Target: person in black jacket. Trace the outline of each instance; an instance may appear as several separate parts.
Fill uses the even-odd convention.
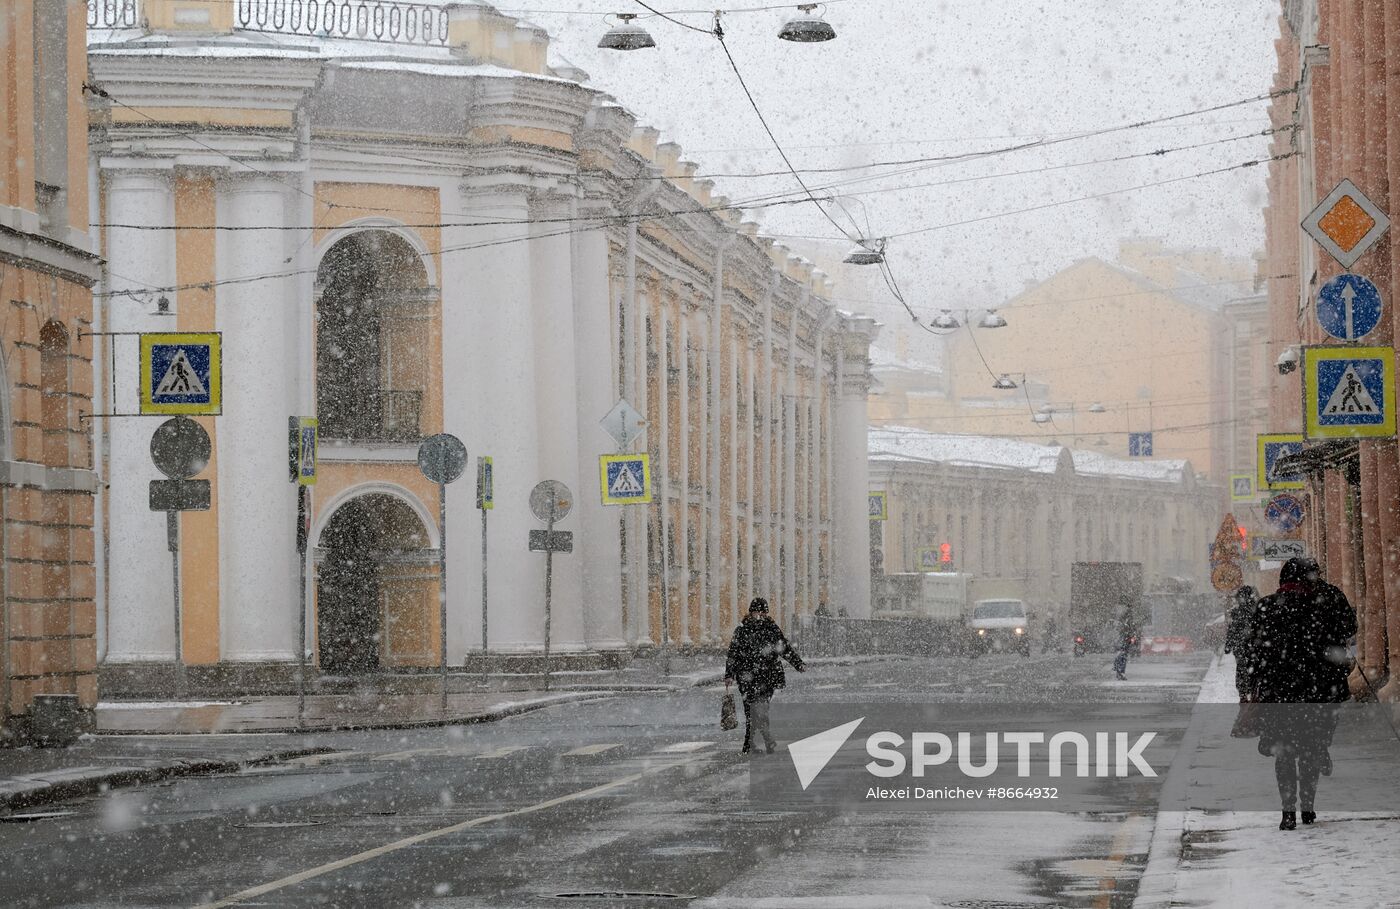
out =
[[[1260,601],[1253,625],[1252,651],[1257,699],[1265,704],[1259,751],[1275,758],[1275,772],[1282,804],[1281,830],[1296,829],[1295,807],[1300,807],[1304,825],[1315,821],[1314,802],[1319,775],[1331,773],[1329,749],[1336,722],[1336,704],[1350,698],[1347,679],[1351,667],[1346,644],[1357,632],[1356,614],[1341,590],[1320,580],[1318,566],[1312,559],[1291,558],[1281,567],[1279,591]]]
[[[800,657],[788,642],[779,626],[769,617],[767,601],[760,596],[752,600],[746,617],[735,630],[727,654],[725,674],[726,687],[737,681],[742,696],[746,722],[742,753],[750,753],[755,731],[763,738],[767,753],[773,753],[777,746],[769,728],[769,703],[776,690],[785,687],[785,674],[779,658],[787,659],[796,671],[803,672],[805,667]]]

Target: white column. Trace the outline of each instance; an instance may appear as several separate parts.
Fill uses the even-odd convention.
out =
[[[527,236],[529,206],[523,189],[511,186],[463,184],[455,209],[471,216],[457,220],[515,222],[496,225],[444,228],[443,246],[461,249],[443,257],[443,427],[463,439],[471,458],[481,453],[493,457],[495,507],[489,516],[489,635],[492,651],[521,652],[542,648],[543,614],[542,555],[526,551],[527,532],[539,526],[527,507],[528,493],[540,477],[538,428],[535,416],[536,380],[530,242],[508,242],[486,247],[482,244]],[[454,616],[464,611],[470,625],[480,628],[480,516],[474,510],[474,476],[470,472],[448,488],[449,530],[449,628]]]
[[[539,443],[538,474],[533,481],[552,479],[563,481],[574,494],[574,511],[556,528],[579,533],[583,528],[579,499],[584,497],[584,479],[580,472],[580,442],[577,350],[571,237],[558,231],[558,219],[569,217],[573,211],[573,201],[558,195],[540,196],[529,209],[535,221],[530,251],[533,328],[535,336],[535,418]],[[584,650],[583,591],[581,553],[553,556],[551,649],[556,652]],[[543,603],[545,557],[535,552],[535,586]],[[606,376],[607,361],[600,351],[591,351],[588,356],[601,362],[600,376]],[[589,472],[589,490],[596,481],[597,472]]]
[[[746,340],[747,350],[747,367],[744,393],[749,416],[747,425],[740,429],[746,439],[747,484],[746,489],[748,531],[745,536],[746,544],[743,555],[748,583],[737,605],[740,615],[747,608],[747,604],[756,594],[756,589],[759,583],[753,558],[754,547],[760,535],[759,510],[757,502],[761,490],[756,480],[756,473],[760,467],[757,452],[760,444],[759,433],[755,427],[759,427],[759,409],[755,399],[758,358],[757,350],[758,338],[751,337]]]
[[[628,631],[629,644],[651,644],[649,595],[650,585],[650,570],[647,537],[653,506],[631,509],[629,547],[632,574],[630,619],[632,626]],[[647,353],[647,314],[650,310],[650,301],[642,302],[635,296],[636,285],[634,281],[632,298],[629,302],[631,316],[627,335],[630,339],[630,379],[634,396],[633,406],[645,417],[649,412],[649,395]],[[662,442],[658,426],[649,424],[637,445],[644,450],[659,449]],[[653,478],[653,497],[659,496],[663,480],[659,457],[652,462]],[[629,228],[629,241],[635,247],[635,223]]]
[[[730,353],[730,368],[726,375],[725,386],[729,404],[725,418],[729,443],[729,455],[725,468],[728,473],[728,489],[727,506],[729,510],[730,545],[724,548],[724,564],[728,566],[727,577],[731,600],[740,599],[743,595],[738,582],[738,546],[741,539],[738,503],[738,473],[739,445],[747,436],[748,428],[738,426],[738,403],[740,375],[739,359],[747,354],[747,342],[739,332],[736,319],[725,339]],[[723,629],[719,617],[731,609],[731,603],[717,600],[712,611],[710,633],[713,640],[720,640]]]
[[[818,325],[814,338],[813,377],[811,385],[811,399],[807,402],[809,423],[808,460],[807,568],[809,605],[814,612],[820,600],[818,567],[820,548],[821,458],[821,411],[824,380],[822,350],[824,323]]]
[[[721,490],[721,429],[726,389],[722,367],[721,346],[726,258],[726,249],[733,235],[720,237],[717,244],[708,312],[709,338],[708,347],[706,412],[708,437],[707,472],[703,485],[705,489],[702,506],[706,523],[705,550],[705,575],[702,590],[702,603],[713,611],[726,589],[721,577],[726,576],[726,566],[732,562],[732,555],[721,549],[721,517],[722,511]]]
[[[573,235],[573,262],[576,383],[578,403],[579,458],[577,504],[580,511],[574,556],[582,568],[584,635],[590,649],[619,649],[625,646],[621,617],[622,587],[617,567],[621,560],[618,514],[642,509],[646,506],[602,506],[598,471],[599,455],[616,450],[616,444],[598,422],[614,404],[612,380],[617,334],[609,300],[609,245],[606,230],[601,228]],[[579,213],[586,218],[612,213],[609,206],[591,204]]]
[[[301,298],[294,277],[218,286],[216,320],[223,342],[223,410],[217,435],[220,560],[220,622],[224,659],[236,661],[294,660],[298,633],[298,556],[295,549],[295,496],[289,493],[286,477],[286,417],[297,412],[302,401],[298,386],[298,311],[312,302]],[[288,224],[289,190],[285,184],[262,175],[246,176],[229,173],[218,183],[218,222],[235,227]],[[286,256],[285,237],[277,230],[234,230],[218,237],[216,273],[221,282],[280,270]],[[300,220],[300,208],[291,202],[292,214]]]
[[[852,618],[869,618],[871,605],[867,501],[868,485],[868,417],[864,375],[848,375],[844,348],[846,340],[838,335],[836,420],[833,443],[835,451],[836,497],[833,503],[835,522],[833,570],[836,598],[833,609],[843,607]]]
[[[676,530],[676,569],[681,582],[676,607],[678,626],[670,629],[673,641],[689,643],[688,607],[693,572],[699,571],[703,579],[703,559],[699,568],[691,563],[690,552],[697,548],[690,513],[690,473],[692,468],[703,471],[703,465],[690,465],[691,415],[692,406],[690,373],[692,357],[690,334],[690,317],[683,299],[679,304],[680,311],[677,315],[677,329],[676,352],[680,365],[678,375],[678,402],[679,424],[675,431],[679,472],[679,525]],[[703,416],[703,382],[702,381],[699,409]],[[703,453],[703,417],[701,423],[702,442],[700,447]]]
[[[668,354],[670,322],[669,303],[663,298],[659,306],[656,327],[659,370],[658,394],[659,434],[658,452],[657,505],[659,515],[656,545],[660,570],[661,606],[662,614],[661,625],[653,630],[652,639],[659,644],[674,644],[676,630],[669,622],[670,601],[672,597],[671,578],[671,564],[668,548],[670,520],[669,510],[671,494],[669,476],[669,464],[672,447],[669,411],[671,358]],[[663,627],[666,632],[664,641],[662,635]]]
[[[782,599],[785,618],[790,617],[797,610],[796,595],[797,562],[796,539],[797,514],[796,451],[797,441],[798,391],[796,372],[798,350],[796,330],[800,312],[806,307],[807,291],[805,285],[798,305],[791,311],[786,345],[787,361],[783,407],[785,418],[783,446],[782,518],[783,534]]]
[[[171,559],[166,543],[165,514],[149,511],[148,481],[160,478],[151,461],[148,444],[161,419],[128,417],[105,420],[110,438],[107,501],[109,509],[109,648],[106,662],[173,660],[175,653]],[[110,228],[106,239],[112,291],[174,285],[175,281],[174,231]],[[168,172],[112,170],[108,172],[107,219],[114,224],[174,225],[174,209],[171,176]],[[132,415],[138,411],[139,339],[120,336],[99,340],[114,341],[116,392],[107,409]],[[105,304],[110,315],[106,330],[115,332],[172,331],[172,318],[150,316],[155,303],[145,294],[111,297]],[[178,308],[179,294],[170,294]]]

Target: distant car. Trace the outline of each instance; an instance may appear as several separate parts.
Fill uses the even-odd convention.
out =
[[[969,617],[968,625],[977,640],[973,654],[1016,650],[1023,656],[1029,656],[1031,647],[1029,621],[1024,601],[1012,599],[989,599],[976,602]]]

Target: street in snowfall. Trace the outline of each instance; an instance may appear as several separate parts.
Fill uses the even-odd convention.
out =
[[[1400,907],[1400,458],[1396,429],[1399,255],[1390,229],[1400,171],[1400,3],[1390,0],[721,3],[707,10],[662,0],[11,0],[0,12],[0,907],[661,907],[797,909],[1326,906]]]

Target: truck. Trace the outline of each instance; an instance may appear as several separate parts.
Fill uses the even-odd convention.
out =
[[[993,650],[1019,650],[1028,654],[1031,636],[1024,597],[1024,580],[1019,578],[988,578],[953,572],[913,572],[883,575],[876,586],[873,618],[909,622],[911,636],[928,639],[930,652],[979,654]]]
[[[1141,624],[1146,620],[1142,564],[1137,562],[1077,562],[1072,564],[1069,618],[1076,656],[1089,652],[1104,652],[1118,649],[1125,629],[1131,638],[1141,640]]]

